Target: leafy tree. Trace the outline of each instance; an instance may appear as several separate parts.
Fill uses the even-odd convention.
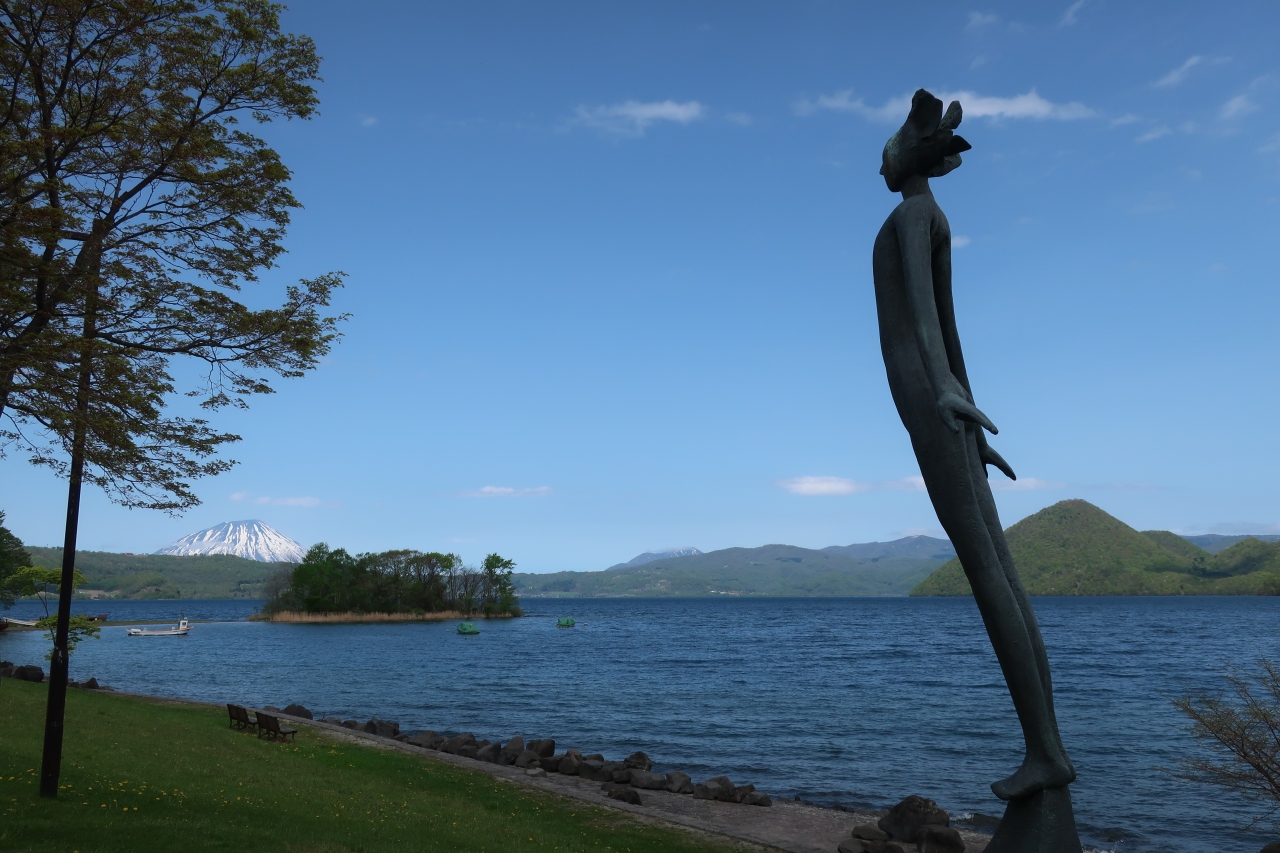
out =
[[[21,594],[19,590],[21,583],[19,576],[21,570],[30,564],[32,558],[20,539],[3,525],[5,514],[0,510],[0,602],[6,610],[12,606],[17,595]]]
[[[1194,693],[1174,700],[1174,705],[1192,720],[1192,735],[1208,748],[1212,758],[1194,757],[1184,759],[1175,775],[1191,781],[1213,784],[1269,804],[1268,817],[1280,809],[1280,667],[1268,660],[1259,661],[1260,672],[1251,678],[1236,670],[1225,676],[1234,701],[1220,694]]]
[[[68,623],[66,645],[66,653],[69,657],[82,639],[100,637],[100,626],[83,615],[72,615]],[[51,644],[55,643],[56,634],[58,626],[58,617],[56,614],[41,619],[36,622],[36,627],[45,631],[50,640]],[[56,650],[56,645],[51,645],[51,649],[45,656],[46,660],[51,660]]]
[[[487,587],[487,597],[493,601],[493,608],[498,612],[507,613],[516,608],[516,596],[514,584],[511,576],[516,565],[514,561],[503,558],[495,552],[485,556],[482,566]]]
[[[241,286],[275,263],[295,199],[288,188],[289,171],[270,147],[240,122],[310,117],[315,110],[318,58],[310,38],[280,32],[278,5],[259,0],[0,0],[0,443],[21,448],[32,461],[67,475],[69,488],[59,619],[52,659],[41,794],[56,797],[66,680],[66,646],[81,486],[86,479],[125,505],[179,511],[198,502],[186,481],[221,472],[231,465],[214,454],[238,436],[213,430],[204,419],[165,416],[166,399],[181,389],[208,409],[245,405],[248,395],[271,392],[270,376],[295,377],[314,367],[336,337],[337,317],[321,316],[342,276],[333,272],[289,288],[282,306],[254,311],[234,298]],[[205,363],[204,378],[191,388],[178,389],[169,361],[181,355]]]
[[[61,593],[62,573],[60,569],[52,569],[41,566],[27,566],[17,571],[13,577],[13,587],[20,596],[38,596],[43,604],[46,616],[50,616],[48,603],[51,592]],[[85,576],[77,569],[73,571],[72,589],[85,582]]]

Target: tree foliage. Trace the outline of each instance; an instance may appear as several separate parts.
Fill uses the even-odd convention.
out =
[[[1226,676],[1230,696],[1195,693],[1174,700],[1174,705],[1191,719],[1193,736],[1208,748],[1211,757],[1191,757],[1184,759],[1175,775],[1191,781],[1213,784],[1269,804],[1268,817],[1280,809],[1280,667],[1266,659],[1259,662],[1260,672],[1251,677],[1234,670]]]
[[[288,186],[290,174],[277,153],[244,124],[312,116],[319,59],[310,38],[280,32],[278,4],[252,0],[0,0],[0,445],[19,446],[33,462],[62,470],[77,447],[86,464],[85,477],[124,505],[179,510],[198,502],[185,481],[225,470],[230,464],[215,453],[238,436],[214,430],[203,417],[166,417],[164,404],[176,392],[194,396],[207,409],[245,405],[247,396],[271,392],[270,376],[294,377],[313,367],[335,339],[337,318],[322,315],[342,277],[331,272],[289,288],[279,308],[251,309],[236,299],[241,287],[275,264],[295,199]],[[204,363],[200,378],[180,389],[169,363],[181,355]]]
[[[510,576],[515,563],[491,553],[480,571],[465,565],[459,555],[411,550],[394,550],[356,555],[320,542],[311,548],[302,562],[286,578],[282,573],[269,581],[272,596],[266,607],[268,611],[297,610],[307,612],[435,612],[456,610],[466,613],[519,614],[518,602]]]
[[[12,606],[17,596],[21,594],[22,578],[22,570],[30,564],[32,558],[20,539],[4,526],[5,513],[0,510],[0,604],[6,609]]]

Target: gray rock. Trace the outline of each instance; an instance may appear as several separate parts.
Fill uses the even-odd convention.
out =
[[[697,799],[707,799],[725,802],[734,802],[737,792],[735,787],[727,776],[717,776],[695,785],[693,795]]]
[[[1280,853],[1280,842],[1267,844],[1259,853]]]
[[[478,747],[473,743],[468,743],[459,746],[454,754],[464,758],[475,759],[478,757]]]
[[[866,824],[854,827],[851,832],[852,838],[874,841],[886,841],[890,840],[889,834],[875,825]]]
[[[441,751],[451,754],[458,754],[458,750],[465,746],[476,747],[476,739],[472,733],[468,732],[448,738],[440,748]]]
[[[838,847],[838,853],[905,853],[904,849],[899,845],[890,841],[880,840],[867,840],[855,838],[850,838],[842,840]]]
[[[555,740],[550,738],[545,739],[536,739],[529,742],[526,748],[531,750],[538,754],[539,758],[548,758],[555,754]]]
[[[641,805],[642,803],[640,796],[636,790],[624,784],[616,783],[606,783],[602,786],[602,790],[609,798],[636,805]]]
[[[376,736],[392,739],[399,733],[399,724],[395,722],[381,720],[375,717],[364,724],[363,729],[366,733],[372,734]]]
[[[271,714],[278,714],[283,713],[282,709],[271,705],[266,705],[261,709],[268,712]]]
[[[593,781],[612,782],[612,769],[605,770],[605,761],[590,758],[584,758],[579,765],[578,774],[581,777]]]
[[[584,760],[590,759],[599,761],[604,762],[605,760],[604,756],[599,753],[595,753],[582,756]]]
[[[665,790],[668,781],[664,775],[634,767],[629,770],[629,783],[636,788],[652,790]]]
[[[332,725],[341,726],[343,722],[340,718],[329,716],[321,719],[321,722]]]
[[[96,690],[100,688],[100,685],[95,676],[90,678],[81,683],[80,686],[85,689],[91,689]]]
[[[525,748],[524,740],[522,736],[517,735],[510,740],[501,750],[499,763],[503,765],[511,765]]]
[[[921,828],[917,838],[917,853],[964,853],[966,846],[958,831],[950,827],[927,824]]]
[[[501,748],[500,744],[495,743],[491,743],[478,749],[476,757],[478,760],[493,763],[497,763],[499,759]]]
[[[652,762],[646,754],[641,751],[637,751],[624,759],[624,764],[628,767],[648,771],[652,770]]]
[[[670,771],[665,774],[666,784],[666,789],[672,793],[685,794],[691,794],[695,791],[691,778],[685,773],[678,771]]]
[[[558,773],[560,764],[564,757],[565,756],[554,756],[547,758],[539,758],[539,766],[549,773]]]
[[[407,742],[409,739],[409,735],[401,733],[396,735],[393,739],[399,742]]]
[[[42,682],[45,676],[44,672],[39,666],[31,665],[25,665],[14,668],[13,673],[11,677],[21,680],[36,683]]]
[[[752,791],[744,795],[742,799],[742,803],[748,805],[769,807],[772,806],[772,800],[770,796],[762,792],[756,791]]]
[[[583,760],[580,753],[574,749],[569,749],[561,759],[558,772],[564,775],[578,775],[579,769]]]
[[[514,765],[518,768],[525,769],[535,766],[540,766],[540,756],[534,751],[529,749],[525,749],[515,758]]]
[[[10,662],[0,662],[0,678],[12,678],[13,674],[16,669],[15,665]]]
[[[425,748],[431,748],[430,743],[438,736],[436,732],[428,730],[424,730],[416,733],[410,736],[407,741],[409,744]]]
[[[355,720],[345,720],[341,722],[341,726],[352,730],[361,731],[363,730],[364,726]]]
[[[540,767],[531,767],[526,770],[526,775],[532,777],[543,777],[547,776],[547,772]]]
[[[611,767],[611,781],[622,784],[630,784],[632,769],[626,767],[619,762],[606,762],[606,768]]]
[[[862,840],[854,838],[848,838],[841,841],[837,849],[838,853],[869,853],[869,849]]]
[[[879,829],[885,830],[894,841],[915,842],[923,826],[928,824],[946,827],[950,824],[949,815],[937,806],[934,801],[915,795],[911,795],[892,807],[888,814],[878,820]]]
[[[312,713],[306,708],[298,704],[290,704],[283,709],[284,714],[309,720],[313,719]]]
[[[755,788],[753,784],[749,784],[741,786],[735,786],[735,789],[733,801],[737,803],[741,803],[747,795],[755,792]]]

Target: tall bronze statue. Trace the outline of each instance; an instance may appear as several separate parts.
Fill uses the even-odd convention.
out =
[[[1067,787],[1077,775],[1061,741],[1054,711],[1049,663],[1036,619],[1009,552],[987,477],[988,464],[1014,479],[1013,469],[988,443],[984,430],[997,434],[995,424],[975,405],[956,326],[952,290],[951,231],[931,191],[928,178],[943,176],[961,164],[960,153],[972,147],[954,131],[962,119],[961,105],[953,101],[943,116],[942,102],[923,89],[916,91],[907,121],[885,144],[881,172],[889,189],[903,197],[877,235],[872,256],[882,351],[893,399],[910,437],[932,504],[963,566],[1018,715],[1025,743],[1025,759],[1013,774],[992,784],[993,793],[1010,803],[987,853],[1081,853]]]

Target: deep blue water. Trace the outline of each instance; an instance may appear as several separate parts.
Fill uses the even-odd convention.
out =
[[[930,797],[952,812],[1002,813],[987,785],[1015,769],[1022,758],[1016,718],[974,604],[966,598],[729,599],[528,599],[526,619],[483,622],[479,637],[458,636],[452,623],[311,626],[229,621],[197,625],[188,638],[128,638],[119,626],[81,645],[72,658],[72,677],[94,676],[120,690],[253,705],[301,703],[320,716],[393,719],[407,729],[466,730],[487,738],[554,736],[560,744],[617,757],[643,748],[661,769],[683,769],[695,777],[725,773],[772,793],[834,804],[886,806],[913,792]],[[1255,851],[1275,837],[1244,826],[1264,809],[1212,788],[1182,782],[1157,771],[1197,749],[1170,698],[1194,688],[1219,689],[1224,666],[1280,657],[1280,598],[1041,598],[1034,600],[1053,666],[1058,715],[1080,779],[1071,788],[1086,844],[1116,851]],[[258,603],[239,601],[77,602],[77,611],[169,623],[183,610],[190,619],[243,620]],[[37,633],[0,632],[0,659],[40,663],[47,642]],[[40,605],[24,601],[9,614],[35,616]],[[580,621],[573,631],[553,627],[562,614]]]

